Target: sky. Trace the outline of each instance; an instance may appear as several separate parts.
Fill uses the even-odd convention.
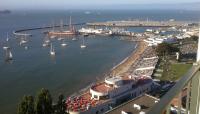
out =
[[[111,9],[118,5],[132,5],[141,4],[139,5],[148,4],[181,4],[192,3],[196,3],[196,2],[200,3],[200,1],[198,0],[0,0],[0,9],[73,9],[90,8],[106,8],[104,7],[111,8]]]

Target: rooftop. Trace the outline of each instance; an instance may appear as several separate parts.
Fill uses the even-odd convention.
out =
[[[66,102],[67,108],[68,109],[75,112],[80,111],[86,111],[88,107],[95,107],[100,104],[107,102],[107,101],[111,99],[107,99],[97,100],[90,98],[92,97],[90,92],[91,91],[87,90],[84,92],[85,93],[72,98],[68,97]],[[105,82],[101,83],[100,83],[91,87],[94,90],[98,92],[101,92],[106,93],[113,90],[114,89],[106,86]],[[136,88],[143,85],[148,83],[152,80],[147,77],[141,77],[136,80],[138,80],[135,86],[135,88]],[[127,77],[122,77],[122,78],[125,82],[125,84],[130,83],[132,79],[130,79]]]
[[[138,97],[123,104],[105,113],[108,114],[121,114],[122,112],[123,111],[129,114],[139,114],[141,112],[148,112],[151,108],[152,107],[154,106],[159,99],[156,98],[146,94],[142,95]],[[141,108],[140,111],[137,107],[136,109],[137,106],[134,107],[134,104],[139,106]]]

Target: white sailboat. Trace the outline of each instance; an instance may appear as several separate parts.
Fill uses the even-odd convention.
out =
[[[7,38],[6,40],[8,43],[9,39],[8,34],[7,32]]]
[[[2,48],[5,49],[5,50],[9,48],[8,43],[9,39],[8,34],[7,32],[6,44],[7,45]]]
[[[44,43],[41,45],[44,47],[50,46],[50,41],[48,37],[47,38],[47,34],[46,37],[44,39]]]
[[[20,41],[20,45],[27,43],[27,41],[23,39]]]
[[[65,47],[66,45],[67,47],[67,43],[65,43],[64,39],[61,44],[61,46]]]
[[[52,28],[52,32],[55,32],[54,26],[55,26],[53,21]],[[55,35],[51,35],[50,38],[53,39],[57,37]]]
[[[82,43],[80,46],[82,48],[86,48],[86,46],[84,42],[84,37]]]
[[[60,41],[64,39],[64,38],[61,37],[56,40]]]
[[[28,50],[28,46],[23,47],[26,49],[24,50]]]
[[[55,37],[57,36],[53,35],[49,37],[52,39],[57,38]]]
[[[45,43],[49,43],[50,41],[51,40],[47,39],[46,38]]]
[[[13,58],[13,56],[10,49],[7,49],[6,52],[6,61],[12,60]]]
[[[60,34],[59,37],[58,36],[57,40],[60,41],[64,39]]]
[[[55,51],[51,43],[50,54],[51,55],[55,55]]]
[[[3,49],[6,50],[10,48],[8,46],[4,46]]]
[[[73,36],[72,40],[75,41],[78,39],[74,37]]]
[[[20,45],[27,43],[26,34],[24,37],[26,38],[22,38],[20,41]]]

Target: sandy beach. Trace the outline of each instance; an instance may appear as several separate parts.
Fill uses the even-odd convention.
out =
[[[127,72],[130,68],[132,66],[136,63],[137,63],[137,62],[141,56],[141,55],[145,50],[147,47],[146,43],[142,41],[138,41],[137,43],[137,47],[135,48],[138,48],[134,50],[130,56],[126,58],[120,63],[111,70],[111,75],[117,76],[126,74]]]

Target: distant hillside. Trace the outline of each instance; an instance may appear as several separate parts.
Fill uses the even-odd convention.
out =
[[[91,6],[88,8],[95,9],[145,9],[143,10],[148,9],[155,9],[170,10],[168,9],[173,10],[200,10],[200,2],[197,2],[193,3],[180,3],[172,4],[174,3],[170,4],[136,4],[138,3],[132,4],[117,4],[98,6]]]
[[[0,14],[8,14],[12,12],[9,10],[0,10]]]

